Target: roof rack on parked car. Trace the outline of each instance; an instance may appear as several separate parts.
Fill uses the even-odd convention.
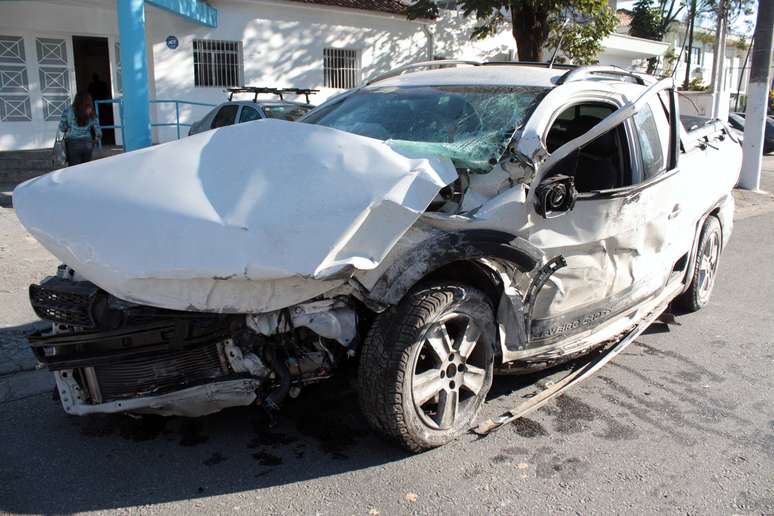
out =
[[[306,103],[309,104],[309,95],[319,92],[317,89],[299,88],[273,88],[265,87],[243,86],[241,87],[237,87],[227,88],[226,90],[229,94],[228,100],[231,101],[234,94],[245,93],[250,93],[254,95],[253,102],[257,102],[257,96],[260,94],[271,94],[279,96],[280,100],[284,100],[283,94],[288,94],[305,95]]]

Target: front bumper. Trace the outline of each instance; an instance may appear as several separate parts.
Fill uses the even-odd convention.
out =
[[[84,415],[98,413],[119,413],[123,412],[146,413],[167,416],[178,416],[197,417],[217,412],[225,408],[248,405],[256,401],[256,392],[261,383],[253,379],[237,379],[205,384],[155,396],[145,396],[101,403],[90,403],[82,388],[67,371],[58,371],[54,375],[64,410],[71,415]]]
[[[48,278],[43,284],[30,286],[30,299],[37,314],[53,322],[51,330],[37,332],[29,336],[29,343],[39,362],[54,373],[63,408],[68,413],[78,415],[97,413],[131,412],[191,416],[205,415],[230,406],[248,405],[256,400],[260,380],[234,370],[226,353],[233,327],[234,317],[202,314],[182,313],[135,306],[118,309],[114,299],[94,285],[85,281],[75,282],[60,278]]]

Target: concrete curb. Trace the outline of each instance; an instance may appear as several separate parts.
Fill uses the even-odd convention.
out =
[[[41,369],[32,371],[19,372],[5,376],[0,377],[0,405],[26,398],[32,396],[52,391],[55,385],[54,376],[50,371]]]

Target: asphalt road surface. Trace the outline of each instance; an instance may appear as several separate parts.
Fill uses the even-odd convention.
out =
[[[243,408],[200,419],[158,418],[139,421],[125,417],[76,418],[65,415],[49,393],[0,404],[0,512],[44,513],[85,511],[180,514],[203,511],[221,513],[379,514],[502,513],[774,514],[774,304],[770,298],[774,288],[774,213],[739,220],[729,246],[723,255],[713,300],[701,313],[678,316],[679,327],[657,324],[591,379],[529,416],[483,439],[469,434],[451,445],[413,457],[371,435],[357,410],[355,394],[345,380],[321,385],[288,404],[276,427],[269,429],[259,409]],[[494,415],[517,404],[528,390],[514,378],[497,378],[484,415]]]

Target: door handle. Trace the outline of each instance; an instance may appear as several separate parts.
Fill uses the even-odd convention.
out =
[[[677,203],[673,208],[671,213],[669,214],[668,219],[670,220],[678,216],[681,211],[681,206]]]

